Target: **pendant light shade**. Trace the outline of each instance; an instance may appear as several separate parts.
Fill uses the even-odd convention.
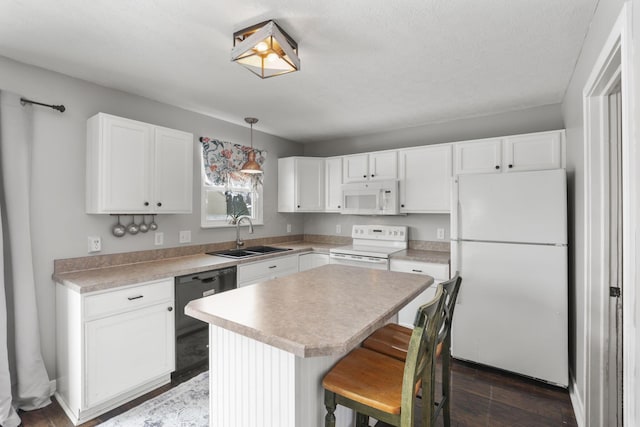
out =
[[[249,123],[251,127],[251,150],[248,154],[248,159],[241,168],[240,172],[254,174],[259,174],[263,172],[260,166],[256,161],[256,156],[255,152],[253,148],[253,124],[257,123],[259,119],[251,117],[244,118],[245,122]]]
[[[300,61],[298,57],[298,47],[296,42],[273,21],[266,21],[259,24],[234,32],[234,46],[231,53],[231,60],[238,63],[263,79],[300,70]]]

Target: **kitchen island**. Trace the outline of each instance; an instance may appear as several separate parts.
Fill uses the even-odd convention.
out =
[[[433,277],[338,265],[326,265],[314,269],[193,301],[185,309],[186,314],[209,323],[210,349],[210,426],[227,427],[271,426],[275,427],[324,426],[324,411],[321,379],[334,363],[362,342],[368,335],[391,319],[400,309],[433,283]],[[351,413],[343,408],[336,412],[338,426],[351,425]]]

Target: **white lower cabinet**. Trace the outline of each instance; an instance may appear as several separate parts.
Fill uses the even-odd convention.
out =
[[[407,273],[428,275],[434,277],[434,283],[431,285],[417,297],[398,312],[398,324],[412,328],[416,313],[419,307],[433,299],[435,295],[436,289],[438,284],[449,279],[450,275],[450,271],[449,264],[431,263],[419,261],[396,259],[390,259],[390,271],[403,272]]]
[[[237,286],[241,287],[250,285],[274,278],[281,277],[298,272],[298,255],[292,255],[275,257],[267,260],[238,265],[237,270]]]
[[[97,293],[81,294],[61,284],[56,284],[57,302],[57,325],[58,337],[57,364],[58,374],[56,395],[61,405],[74,424],[80,424],[170,381],[170,374],[175,367],[174,296],[174,279],[170,278]]]
[[[299,270],[300,272],[308,270],[314,268],[329,264],[329,255],[321,253],[308,253],[299,255]]]

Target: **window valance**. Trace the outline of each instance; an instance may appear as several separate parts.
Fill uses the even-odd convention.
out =
[[[244,187],[260,183],[261,179],[259,176],[247,174],[240,172],[241,167],[247,160],[247,156],[252,147],[250,147],[206,137],[199,137],[202,144],[204,170],[208,185],[221,186]],[[267,151],[254,148],[256,155],[256,161],[262,168],[266,160]]]

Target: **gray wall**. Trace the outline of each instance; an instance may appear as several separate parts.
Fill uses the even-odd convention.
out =
[[[585,373],[588,368],[584,350],[585,340],[585,318],[583,317],[585,292],[584,285],[584,268],[585,244],[584,227],[585,201],[584,197],[585,185],[584,143],[583,130],[583,97],[582,92],[599,54],[623,5],[623,0],[600,1],[594,16],[579,59],[564,98],[562,110],[566,127],[567,145],[567,165],[569,192],[570,238],[569,242],[570,258],[570,279],[571,329],[574,333],[570,338],[572,376],[576,386],[574,390],[584,405],[586,399]]]
[[[502,136],[560,129],[564,128],[561,112],[560,103],[523,110],[508,112],[415,127],[395,130],[388,132],[350,137],[331,141],[305,144],[304,154],[308,156],[329,156],[433,144]]]
[[[193,133],[195,152],[199,152],[198,137],[204,135],[235,142],[248,143],[249,129],[137,96],[103,87],[0,57],[0,90],[11,91],[40,102],[66,105],[67,111],[63,114],[46,108],[34,107],[32,197],[32,240],[43,356],[50,378],[55,378],[55,301],[54,284],[51,279],[54,259],[87,256],[87,236],[93,235],[102,236],[103,254],[154,249],[178,246],[179,230],[192,230],[192,244],[235,240],[235,231],[231,229],[200,229],[200,176],[197,162],[194,170],[193,213],[189,215],[163,215],[156,219],[164,234],[164,246],[154,246],[153,233],[115,238],[110,233],[110,228],[115,221],[110,215],[85,215],[85,162],[86,120],[99,111]],[[259,124],[254,135],[254,145],[269,152],[264,169],[264,189],[265,225],[256,227],[255,237],[286,234],[286,224],[292,224],[292,234],[303,233],[303,218],[295,214],[277,214],[277,158],[302,154],[302,145],[259,132]],[[247,116],[252,115],[250,99],[247,103]]]

